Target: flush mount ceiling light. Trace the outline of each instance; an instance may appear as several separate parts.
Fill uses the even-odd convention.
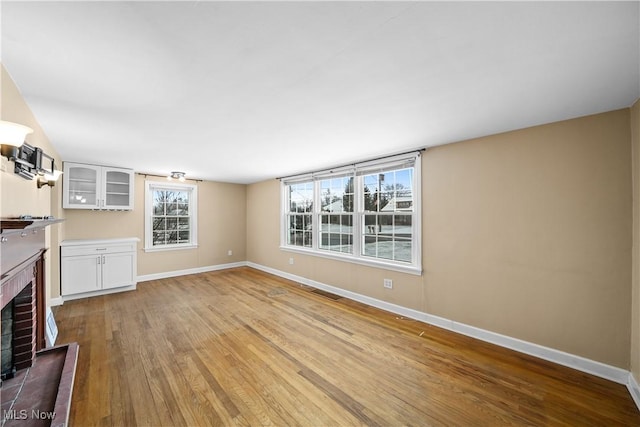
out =
[[[26,126],[16,123],[0,120],[0,142],[2,155],[11,160],[17,158],[19,152],[18,148],[22,146],[25,140],[26,135],[32,133],[32,129]]]
[[[185,180],[185,174],[184,172],[174,171],[172,172],[171,172],[170,176],[167,177],[169,180],[176,179],[182,182],[186,181]]]

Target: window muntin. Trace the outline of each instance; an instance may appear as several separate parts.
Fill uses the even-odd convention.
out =
[[[386,161],[375,161],[358,164],[338,170],[331,170],[283,180],[284,221],[282,244],[285,249],[300,250],[331,258],[348,259],[354,262],[418,274],[421,274],[420,174],[419,153],[394,157]],[[300,193],[302,183],[304,190],[304,202],[305,228],[301,230],[291,226],[292,205],[290,201],[293,193]],[[302,236],[307,236],[306,232],[311,231],[308,238],[291,239],[292,230]]]
[[[194,185],[181,183],[179,184],[165,183],[153,181],[146,181],[145,204],[145,251],[177,249],[197,247],[197,187]]]
[[[402,168],[363,176],[363,211],[361,215],[363,224],[361,252],[363,256],[390,260],[408,263],[412,263],[413,221],[413,196],[412,192],[413,184],[413,168]]]
[[[319,215],[319,249],[344,253],[353,253],[353,217],[355,197],[354,190],[354,176],[336,177],[335,178],[320,180],[319,185],[321,211]]]
[[[314,192],[314,185],[313,181],[292,184],[288,186],[288,205],[287,222],[288,226],[287,235],[287,245],[305,247],[312,247],[313,243],[313,234],[312,219]]]
[[[177,191],[161,189],[152,189],[153,204],[152,227],[152,247],[161,246],[183,244],[189,244],[191,240],[191,229],[190,224],[191,220],[189,200],[191,196],[191,191]]]

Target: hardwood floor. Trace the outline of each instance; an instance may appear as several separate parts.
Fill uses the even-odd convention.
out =
[[[640,425],[640,414],[624,386],[382,311],[343,298],[333,299],[300,285],[248,268],[240,268],[140,283],[137,291],[68,302],[54,311],[59,330],[58,343],[77,341],[80,345],[70,422],[74,426],[189,426],[212,425],[338,426],[461,425]]]

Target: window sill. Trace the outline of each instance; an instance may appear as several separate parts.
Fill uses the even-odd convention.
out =
[[[177,245],[173,246],[155,247],[146,247],[144,248],[144,252],[158,252],[171,251],[180,250],[197,249],[199,245],[196,244],[192,245]]]
[[[280,245],[280,249],[283,251],[297,253],[329,259],[352,263],[371,267],[389,270],[420,276],[422,275],[422,270],[421,266],[408,265],[404,265],[376,260],[355,257],[348,254],[334,253],[302,248],[299,247],[285,246]]]

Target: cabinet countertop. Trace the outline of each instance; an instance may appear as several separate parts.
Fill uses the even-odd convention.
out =
[[[98,239],[77,239],[65,240],[60,243],[60,246],[64,246],[95,245],[101,245],[114,244],[135,242],[139,242],[141,240],[136,237],[129,237],[127,238],[120,238]]]

